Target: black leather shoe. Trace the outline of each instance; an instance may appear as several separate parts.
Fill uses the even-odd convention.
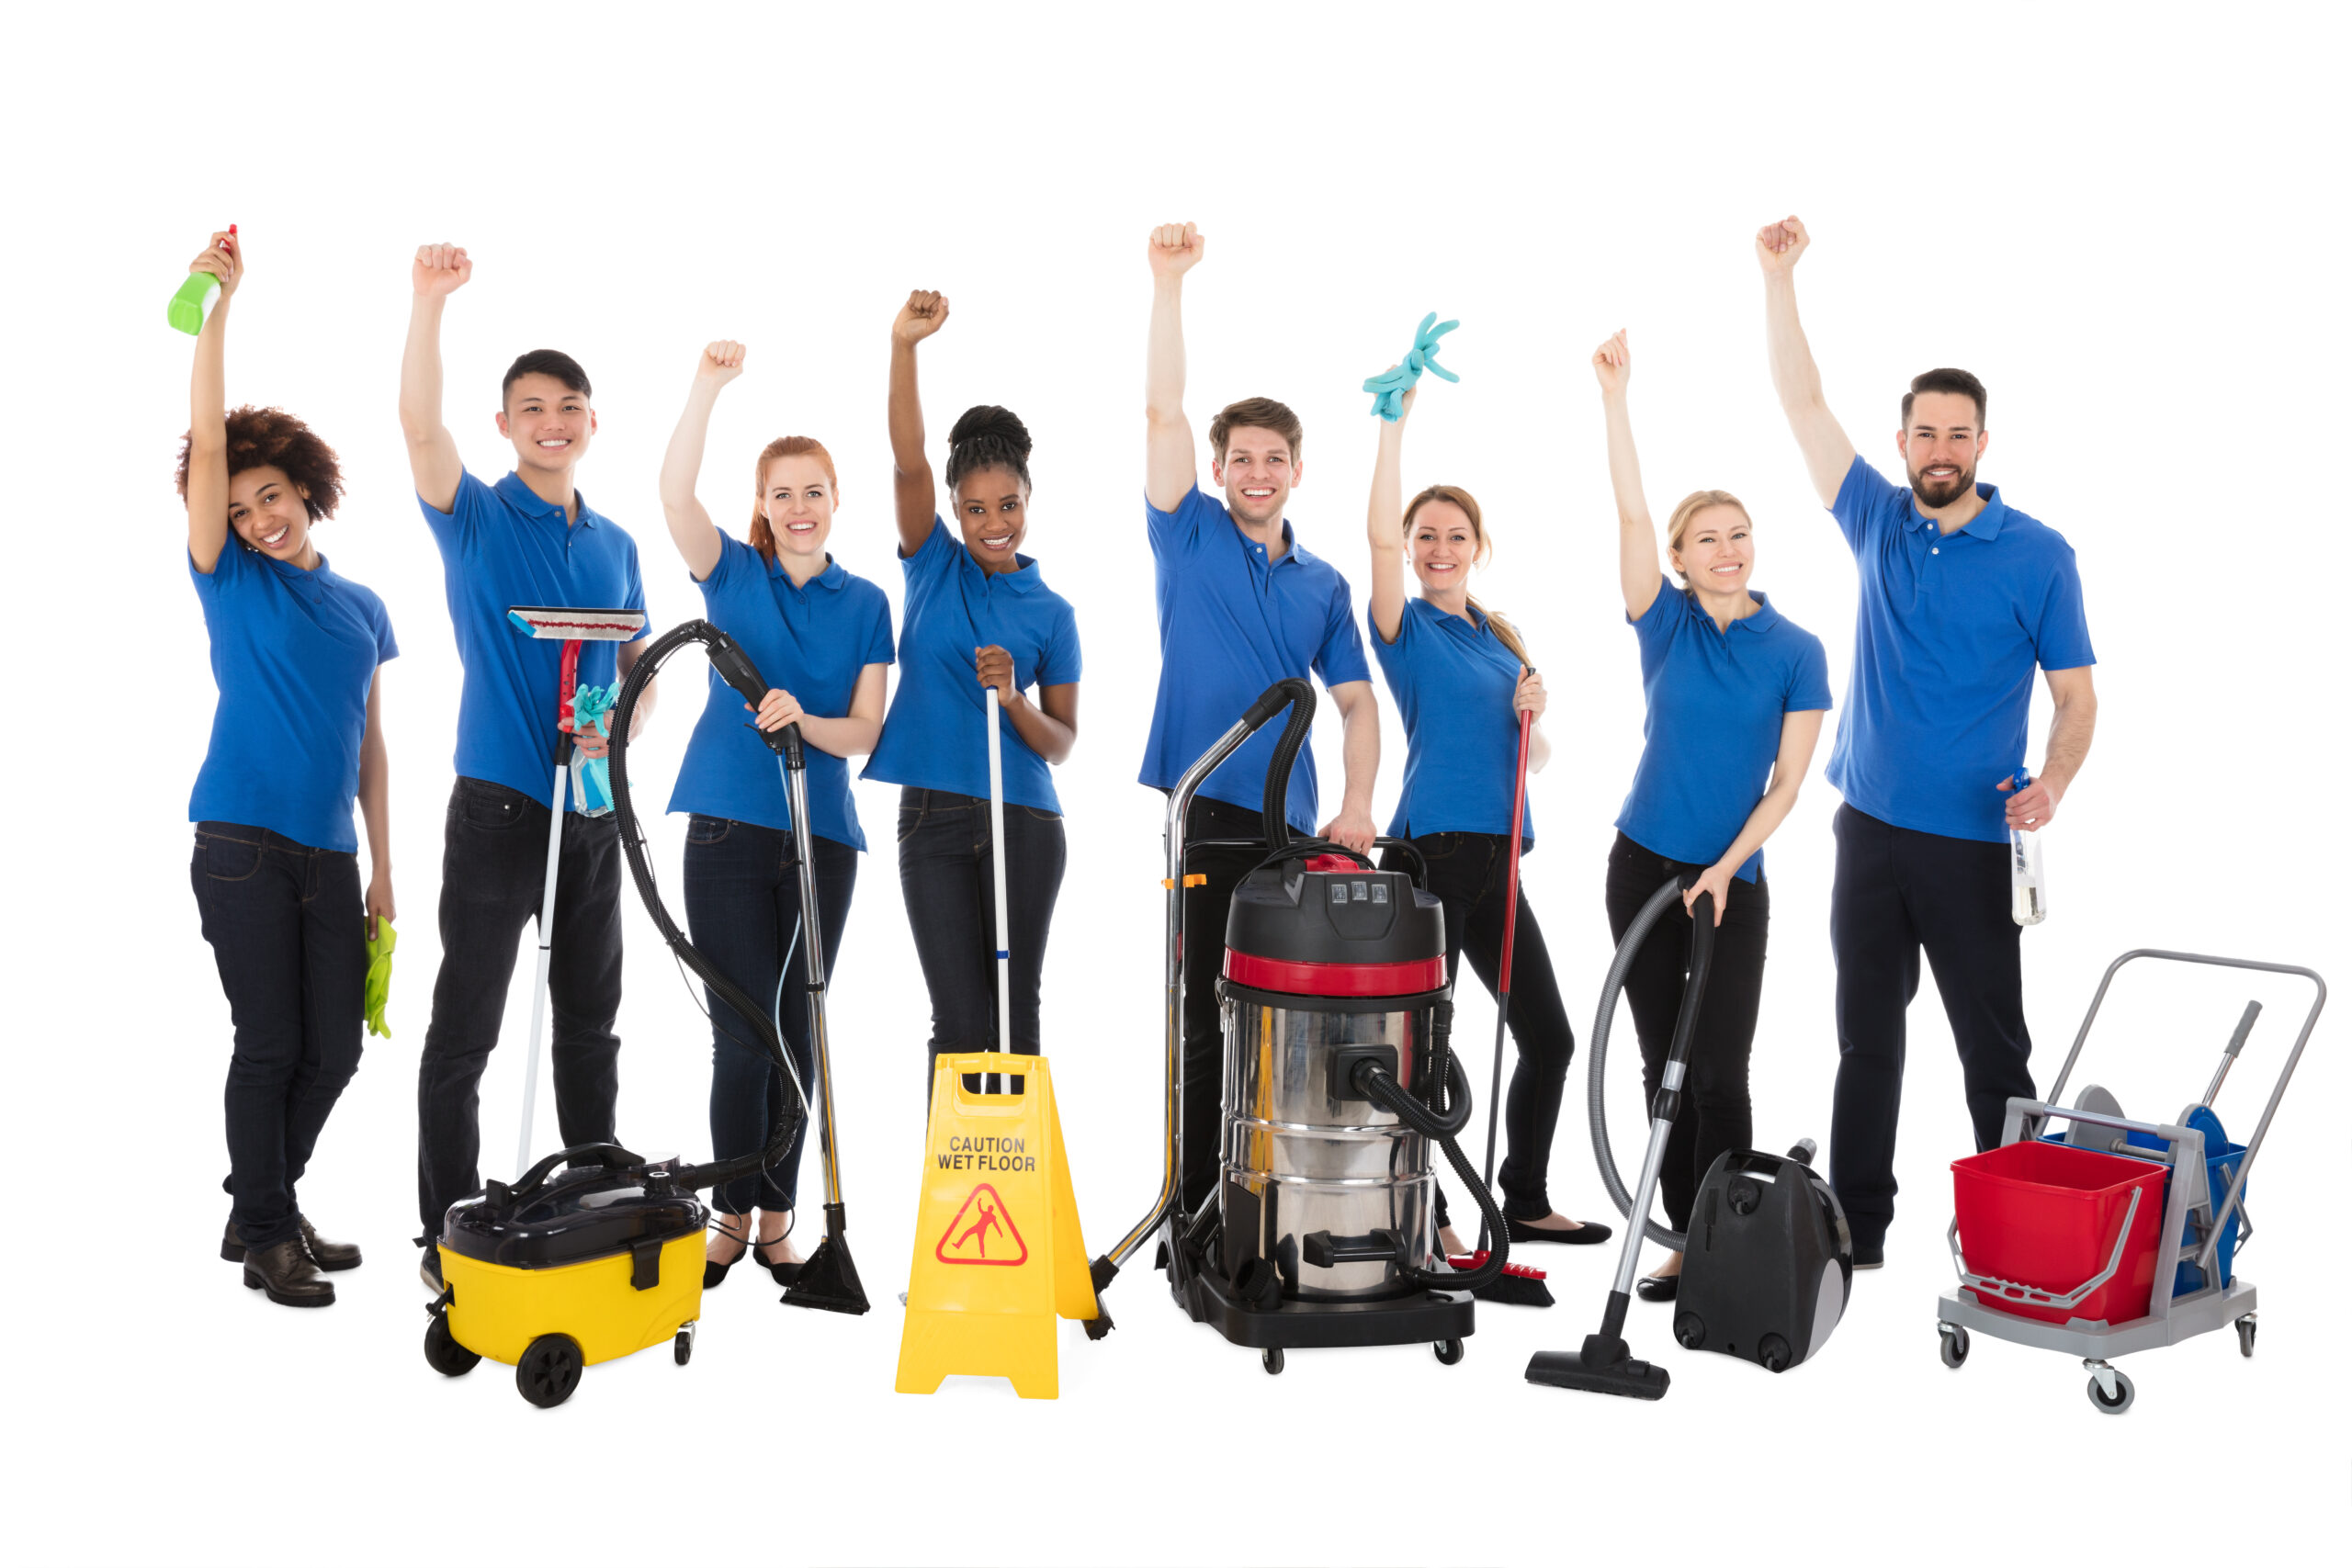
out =
[[[775,1283],[787,1288],[796,1283],[804,1267],[804,1260],[762,1260],[755,1257],[759,1249],[776,1247],[783,1246],[783,1237],[774,1241],[756,1244],[753,1249],[755,1260],[767,1269]]]
[[[1510,1240],[1514,1245],[1525,1243],[1545,1243],[1574,1246],[1594,1245],[1607,1241],[1612,1234],[1611,1226],[1593,1222],[1583,1222],[1572,1229],[1537,1226],[1506,1215]]]
[[[1883,1244],[1867,1244],[1858,1242],[1852,1245],[1851,1258],[1852,1267],[1857,1269],[1871,1269],[1883,1267],[1884,1262]]]
[[[747,1245],[735,1258],[725,1262],[717,1262],[706,1258],[704,1285],[706,1291],[716,1288],[722,1283],[732,1267],[749,1256],[751,1249]],[[720,1226],[713,1226],[718,1235],[741,1243],[746,1240],[745,1235]]]
[[[358,1267],[363,1259],[358,1245],[328,1240],[317,1233],[306,1217],[298,1216],[300,1235],[313,1260],[322,1270],[330,1272],[345,1270]],[[247,1250],[236,1234],[233,1221],[225,1225],[220,1255],[224,1260],[236,1262],[244,1260]]]
[[[1652,1303],[1669,1303],[1676,1300],[1679,1292],[1679,1276],[1653,1276],[1642,1277],[1635,1285],[1635,1295],[1643,1301]]]
[[[333,1304],[335,1299],[334,1286],[321,1275],[301,1237],[298,1235],[258,1251],[247,1250],[243,1262],[243,1280],[247,1288],[264,1291],[270,1301],[286,1306],[312,1307]]]

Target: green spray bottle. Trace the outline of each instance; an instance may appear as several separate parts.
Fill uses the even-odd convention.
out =
[[[190,272],[186,281],[171,299],[167,307],[167,319],[171,327],[192,335],[198,335],[220,296],[220,279],[211,273]],[[237,232],[233,222],[228,231],[232,237]]]

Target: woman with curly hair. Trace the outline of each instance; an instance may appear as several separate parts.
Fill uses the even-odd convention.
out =
[[[243,269],[242,243],[224,231],[190,265],[220,279],[220,299],[197,340],[190,418],[176,481],[187,504],[188,563],[206,621],[218,699],[209,744],[191,796],[193,890],[233,1018],[234,1040],[225,1096],[232,1208],[221,1256],[243,1264],[243,1281],[283,1306],[331,1305],[335,1290],[322,1273],[357,1267],[359,1248],[322,1237],[300,1208],[295,1192],[325,1121],[360,1058],[368,939],[394,916],[389,839],[388,765],[380,722],[378,668],[398,652],[381,599],[333,571],[311,540],[312,525],[333,513],[344,490],[336,456],[303,422],[275,409],[224,409],[224,334]],[[367,822],[373,872],[362,896],[352,814],[355,795]]]

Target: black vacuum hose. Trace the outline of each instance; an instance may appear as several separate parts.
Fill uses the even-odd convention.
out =
[[[1609,1137],[1604,1092],[1608,1040],[1618,998],[1645,939],[1668,908],[1679,903],[1686,883],[1679,876],[1664,882],[1639,910],[1620,942],[1605,976],[1597,1014],[1588,1046],[1588,1111],[1596,1157],[1604,1186],[1621,1213],[1632,1219],[1633,1197],[1622,1179]],[[1677,1253],[1685,1250],[1687,1237],[1642,1215],[1647,1238]]]
[[[720,1000],[751,1024],[759,1044],[788,1078],[797,1078],[767,1006],[753,999],[694,948],[662,904],[628,787],[626,761],[628,732],[638,702],[662,663],[687,643],[703,643],[714,667],[754,708],[768,689],[748,656],[731,637],[706,620],[684,623],[650,642],[623,682],[613,714],[608,763],[620,842],[640,899],[671,951]],[[808,1120],[806,1108],[787,1102],[766,1147],[756,1153],[699,1166],[681,1167],[673,1179],[682,1189],[710,1188],[768,1169],[785,1158]],[[762,739],[781,754],[786,749],[785,737],[761,732]]]
[[[1279,856],[1289,840],[1286,810],[1288,783],[1298,753],[1306,740],[1317,702],[1311,683],[1302,677],[1288,677],[1277,682],[1260,702],[1282,693],[1290,708],[1289,716],[1268,767],[1261,806],[1262,826],[1270,850]]]
[[[1399,1272],[1411,1282],[1432,1289],[1476,1290],[1501,1277],[1509,1258],[1509,1225],[1475,1167],[1460,1148],[1455,1137],[1472,1118],[1471,1096],[1464,1089],[1457,1103],[1449,1100],[1461,1067],[1449,1044],[1437,1044],[1431,1053],[1438,1108],[1423,1102],[1402,1087],[1396,1079],[1372,1060],[1359,1061],[1351,1077],[1352,1089],[1423,1135],[1437,1142],[1487,1220],[1494,1244],[1486,1260],[1472,1269],[1426,1270],[1406,1258],[1398,1258]]]

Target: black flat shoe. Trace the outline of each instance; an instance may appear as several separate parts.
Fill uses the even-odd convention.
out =
[[[1635,1294],[1643,1301],[1652,1303],[1669,1303],[1676,1300],[1679,1292],[1679,1275],[1669,1276],[1645,1276],[1636,1282]]]
[[[787,1288],[797,1283],[805,1265],[805,1260],[781,1260],[763,1263],[777,1285]],[[755,1244],[752,1250],[755,1254],[760,1247],[771,1247],[783,1246],[783,1237],[775,1241]]]
[[[1609,1240],[1612,1234],[1611,1227],[1600,1223],[1585,1222],[1571,1229],[1540,1227],[1506,1215],[1510,1239],[1512,1244],[1539,1243],[1575,1246],[1596,1245]]]
[[[707,1291],[714,1289],[722,1283],[732,1267],[749,1256],[752,1250],[746,1237],[726,1230],[722,1227],[715,1227],[720,1235],[745,1243],[743,1251],[726,1262],[718,1262],[706,1258],[703,1288]]]
[[[335,1289],[320,1272],[298,1234],[266,1248],[248,1250],[243,1259],[243,1280],[247,1288],[264,1291],[271,1302],[291,1307],[319,1307],[334,1303]]]

